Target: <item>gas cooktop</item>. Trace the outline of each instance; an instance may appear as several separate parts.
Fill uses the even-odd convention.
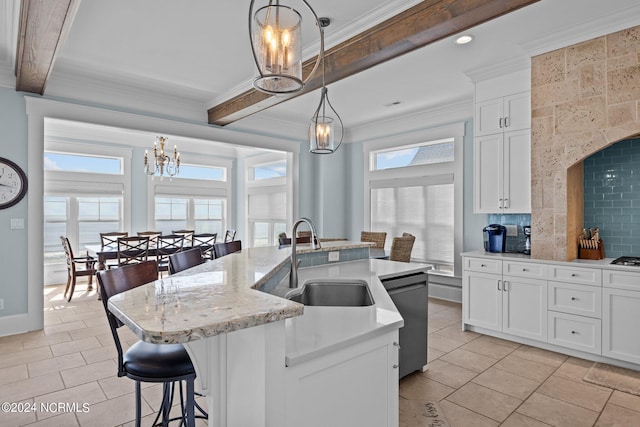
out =
[[[625,256],[617,258],[615,260],[610,263],[614,264],[626,266],[631,266],[640,267],[640,257],[632,257]]]

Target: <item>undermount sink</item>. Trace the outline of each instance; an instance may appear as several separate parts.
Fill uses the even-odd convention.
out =
[[[326,306],[359,307],[370,306],[374,304],[367,282],[363,280],[310,280],[304,283],[302,289],[295,289],[289,292],[285,298],[308,306]]]

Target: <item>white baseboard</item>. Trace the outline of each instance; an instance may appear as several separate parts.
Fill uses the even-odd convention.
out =
[[[441,299],[461,303],[462,301],[462,291],[459,287],[429,282],[429,297],[434,298]]]
[[[25,314],[13,315],[2,317],[0,317],[0,337],[5,336],[18,334],[28,332],[28,316],[25,312]]]

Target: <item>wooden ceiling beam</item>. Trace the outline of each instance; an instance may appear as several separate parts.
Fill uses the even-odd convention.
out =
[[[16,61],[16,90],[33,93],[43,94],[57,56],[70,29],[81,0],[22,0],[21,4]]]
[[[419,4],[325,51],[325,81],[329,84],[358,73],[379,64],[435,42],[531,4],[540,0],[425,0]],[[301,91],[286,97],[268,95],[253,88],[213,107],[208,110],[208,120],[210,124],[225,125],[321,87],[321,73],[317,72]],[[307,76],[311,71],[316,60],[315,56],[303,63],[303,76]]]

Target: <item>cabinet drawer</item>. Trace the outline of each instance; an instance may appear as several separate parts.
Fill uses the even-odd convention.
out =
[[[466,257],[465,262],[464,269],[470,271],[481,272],[495,274],[502,274],[502,260],[493,260],[481,258],[470,258]]]
[[[569,283],[548,281],[548,308],[555,311],[593,317],[597,318],[601,318],[601,303],[602,289],[599,287],[573,284]]]
[[[551,265],[549,269],[548,279],[558,281],[590,285],[597,286],[601,286],[602,282],[602,277],[601,270],[597,269],[574,267],[557,266]]]
[[[503,261],[503,274],[512,276],[533,278],[540,279],[547,279],[547,265],[543,264],[536,264],[532,263],[508,261]]]
[[[548,343],[575,349],[594,354],[601,354],[601,345],[602,341],[601,334],[601,320],[575,315],[548,311]]]
[[[602,270],[603,278],[603,286],[607,287],[631,290],[640,291],[640,272],[636,273],[632,272],[612,270]]]

